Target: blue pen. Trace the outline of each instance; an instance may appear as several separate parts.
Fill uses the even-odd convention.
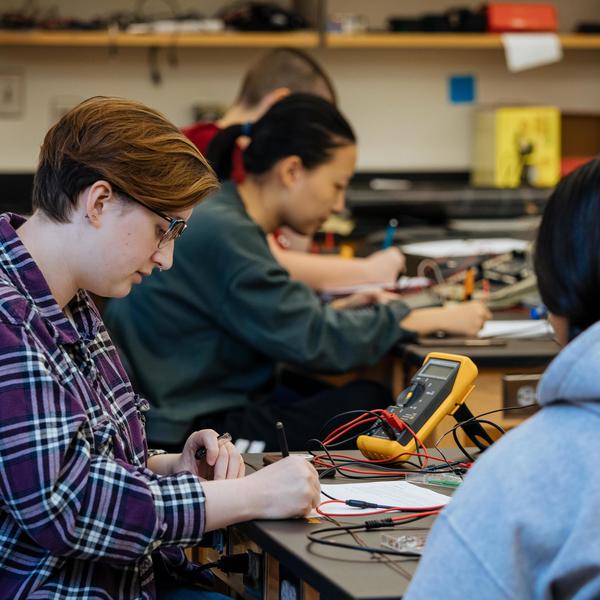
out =
[[[383,247],[384,249],[388,248],[392,246],[394,242],[394,236],[398,225],[398,221],[392,217],[389,222],[386,231],[383,243]]]

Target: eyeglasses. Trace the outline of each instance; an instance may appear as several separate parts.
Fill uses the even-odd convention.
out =
[[[187,227],[186,221],[180,218],[174,218],[156,209],[152,208],[140,201],[126,194],[122,194],[131,200],[164,219],[169,223],[167,230],[162,234],[158,243],[158,248],[162,248],[167,245],[171,241],[177,239]]]

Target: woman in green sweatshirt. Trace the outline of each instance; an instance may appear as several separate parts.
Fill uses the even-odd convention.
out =
[[[188,224],[189,233],[180,240],[172,269],[148,280],[126,298],[110,303],[105,317],[139,387],[154,405],[147,422],[149,439],[177,446],[190,430],[203,426],[231,432],[234,437],[260,442],[253,449],[276,447],[275,420],[280,419],[286,423],[291,448],[301,448],[329,417],[344,410],[381,408],[393,402],[389,391],[372,383],[360,382],[332,389],[305,377],[288,386],[277,377],[277,363],[286,363],[312,372],[341,372],[378,362],[399,341],[440,330],[462,334],[475,334],[489,315],[483,305],[472,303],[411,311],[404,303],[375,295],[352,297],[337,305],[323,305],[313,291],[301,283],[292,281],[270,252],[265,236],[283,224],[302,234],[314,234],[331,214],[343,210],[345,190],[356,166],[356,142],[352,128],[334,105],[309,94],[294,94],[277,103],[253,125],[234,125],[218,133],[208,153],[220,179],[227,179],[237,138],[243,135],[252,139],[244,153],[245,180],[239,184],[229,182],[196,209]]]

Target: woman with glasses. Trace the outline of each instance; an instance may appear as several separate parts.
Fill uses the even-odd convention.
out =
[[[541,410],[492,446],[478,460],[434,526],[412,585],[404,596],[405,600],[484,598],[488,600],[526,598],[568,598],[582,600],[600,598],[600,539],[598,458],[600,454],[600,218],[600,160],[596,158],[560,181],[545,207],[535,249],[535,266],[540,293],[562,350],[546,370],[538,386],[537,398]]]
[[[479,302],[410,311],[403,302],[373,303],[387,298],[374,294],[352,297],[332,306],[323,305],[315,293],[300,282],[292,281],[270,252],[266,236],[284,224],[300,234],[313,235],[330,215],[343,210],[344,195],[356,163],[356,142],[352,128],[334,105],[312,94],[291,94],[271,107],[254,125],[234,125],[221,131],[214,139],[209,153],[221,180],[229,177],[236,141],[242,134],[252,138],[244,153],[245,180],[240,183],[226,182],[220,191],[198,208],[182,241],[173,270],[136,289],[130,297],[109,303],[106,320],[131,366],[135,379],[156,409],[148,419],[148,438],[179,447],[193,422],[219,429],[224,426],[235,438],[258,442],[253,448],[277,449],[275,420],[285,421],[291,449],[303,449],[307,439],[318,434],[322,424],[330,417],[344,410],[382,408],[394,402],[388,389],[365,380],[334,389],[310,378],[288,373],[277,380],[276,365],[281,361],[309,371],[341,372],[379,361],[397,342],[440,330],[458,333],[476,334],[489,313]]]
[[[210,429],[191,433],[179,455],[148,449],[143,429],[148,403],[134,392],[88,292],[107,297],[123,297],[154,270],[171,268],[175,238],[183,232],[195,205],[218,186],[211,168],[191,143],[159,113],[131,100],[98,97],[85,101],[65,115],[45,136],[34,183],[33,214],[28,220],[13,214],[0,215],[0,596],[7,598],[215,598],[219,596],[181,583],[186,577],[201,580],[179,546],[198,544],[207,532],[247,519],[291,516],[306,513],[318,500],[318,482],[314,469],[304,460],[294,456],[245,478],[243,460],[227,438]],[[205,456],[196,460],[196,451],[205,447]]]

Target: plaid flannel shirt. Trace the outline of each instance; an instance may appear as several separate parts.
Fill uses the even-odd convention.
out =
[[[204,497],[200,480],[188,472],[160,477],[146,467],[148,455],[143,424],[147,403],[134,393],[98,313],[86,292],[80,291],[69,305],[73,323],[57,305],[44,278],[14,230],[25,220],[14,215],[1,215],[0,220],[0,598],[103,598],[153,598],[155,593],[151,553],[161,545],[192,545],[200,541],[205,526]]]

